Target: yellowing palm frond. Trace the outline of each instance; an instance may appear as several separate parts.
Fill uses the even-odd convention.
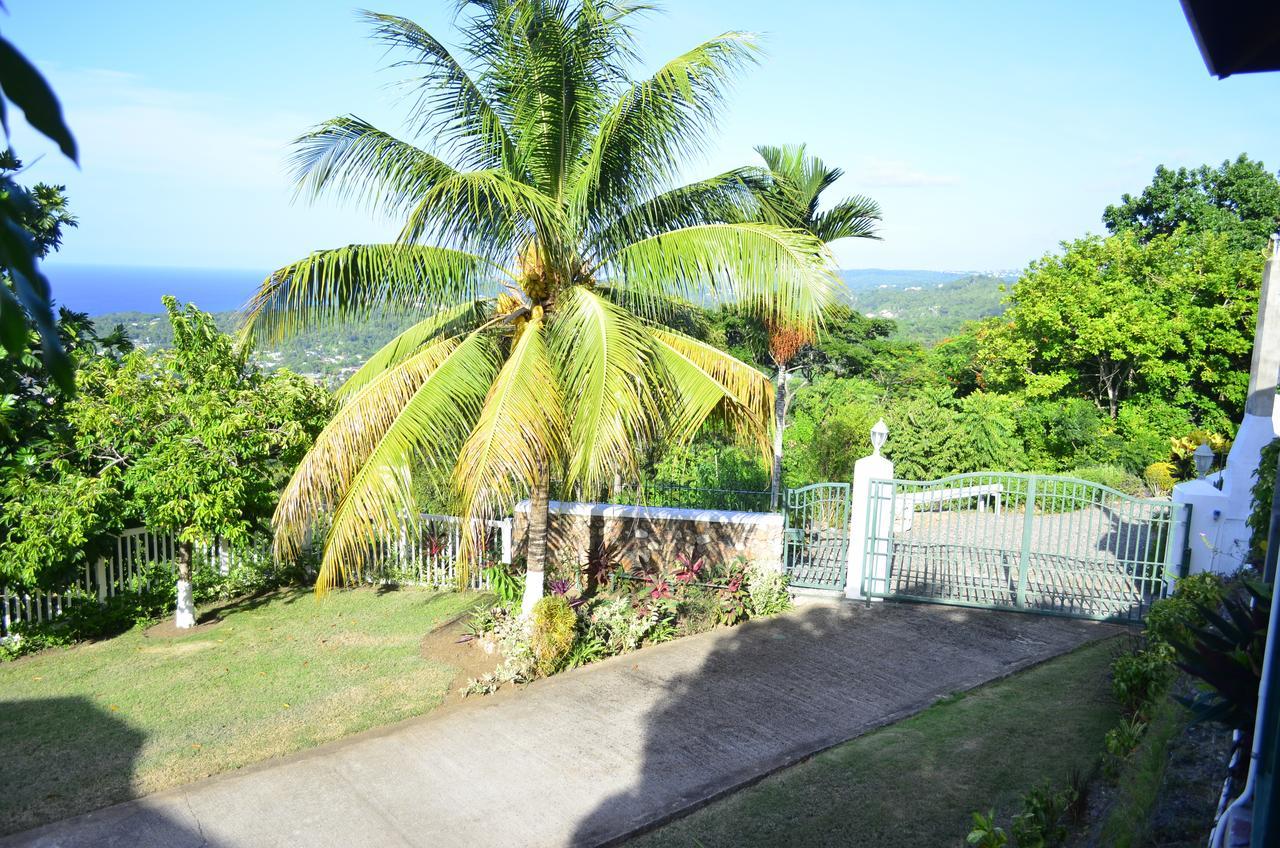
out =
[[[662,364],[669,374],[673,388],[669,397],[665,398],[672,438],[681,443],[690,441],[709,417],[718,413],[738,440],[756,446],[766,458],[769,454],[774,386],[765,375],[728,354],[693,338],[663,328],[651,328],[650,332],[657,344]]]
[[[358,578],[375,545],[395,530],[404,532],[417,527],[416,505],[411,491],[411,468],[417,465],[438,471],[448,466],[477,417],[498,367],[497,352],[491,340],[483,333],[473,333],[451,350],[400,409],[359,466],[333,514],[316,586],[320,593]]]
[[[592,491],[618,471],[631,476],[636,469],[637,445],[653,433],[658,399],[654,393],[654,344],[647,328],[632,315],[584,287],[572,288],[550,328],[552,358],[559,371],[569,425],[569,436],[565,483],[568,488],[579,482]]]
[[[425,381],[457,347],[456,339],[443,339],[427,345],[394,368],[382,372],[370,381],[343,406],[320,434],[295,471],[281,496],[273,517],[275,553],[282,558],[294,557],[319,516],[334,505],[350,485],[380,440]]]
[[[493,383],[474,428],[461,448],[454,472],[454,483],[463,512],[464,521],[487,516],[500,507],[508,507],[543,474],[549,473],[550,463],[561,454],[566,428],[562,397],[548,354],[544,321],[540,310],[536,310],[520,332],[507,359]]]
[[[405,330],[372,355],[369,360],[345,381],[336,393],[341,398],[349,398],[375,378],[403,361],[428,342],[438,338],[455,336],[475,328],[491,314],[492,306],[490,301],[469,301],[460,304],[444,307],[429,317]]]

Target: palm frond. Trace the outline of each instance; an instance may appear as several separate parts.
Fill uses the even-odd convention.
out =
[[[533,187],[513,178],[503,169],[459,172],[433,186],[414,204],[397,239],[400,244],[413,244],[431,240],[454,245],[462,250],[479,252],[506,261],[536,233],[560,232],[561,211],[553,200]]]
[[[844,238],[869,238],[878,239],[877,228],[882,219],[881,210],[878,203],[866,196],[857,195],[846,199],[825,212],[819,214],[813,219],[812,230],[822,241],[827,243]]]
[[[548,354],[544,321],[539,310],[521,328],[510,353],[492,385],[476,423],[459,452],[453,478],[464,522],[490,515],[500,508],[507,508],[560,458],[567,432],[562,397]]]
[[[321,432],[287,484],[278,502],[273,519],[276,553],[286,559],[295,556],[317,518],[336,504],[380,440],[423,383],[458,346],[454,339],[442,339],[423,347],[393,369],[385,370],[370,381],[341,408]]]
[[[389,533],[413,531],[417,526],[416,506],[411,486],[411,468],[420,467],[437,470],[448,466],[470,427],[474,424],[498,367],[498,351],[486,334],[473,333],[456,346],[418,386],[406,403],[392,411],[394,417],[353,474],[333,514],[316,584],[318,594],[358,579],[366,562],[375,554],[377,543]]]
[[[733,80],[745,66],[757,60],[759,51],[754,35],[731,31],[707,41],[666,63],[649,78],[632,84],[603,116],[593,141],[572,181],[570,205],[577,220],[602,220],[619,208],[626,208],[653,191],[653,187],[672,183],[690,159],[705,150],[708,135]]]
[[[444,307],[425,319],[403,331],[376,352],[336,390],[338,398],[349,398],[384,372],[398,365],[429,342],[442,338],[456,336],[474,329],[492,314],[492,305],[490,301],[478,300]]]
[[[246,315],[243,333],[262,340],[275,341],[309,327],[321,326],[364,317],[377,312],[409,314],[470,300],[497,287],[496,281],[505,273],[488,259],[458,250],[420,245],[375,244],[355,245],[315,252],[306,258],[273,272],[243,309]]]
[[[754,446],[767,458],[771,450],[770,441],[774,387],[766,375],[715,347],[671,330],[651,327],[649,331],[657,346],[662,364],[670,378],[671,392],[664,402],[670,436],[677,444],[690,442],[708,419],[718,415],[738,441]]]
[[[653,435],[658,400],[654,392],[655,353],[653,341],[646,327],[632,315],[584,287],[574,287],[548,328],[553,363],[557,366],[569,425],[568,453],[564,482],[568,488],[580,483],[588,490],[595,490],[617,473],[633,474],[637,460],[637,446]]]
[[[769,172],[755,167],[742,167],[661,193],[630,208],[606,224],[600,232],[590,238],[594,252],[599,255],[607,255],[639,239],[698,224],[753,221],[761,218],[761,207],[771,183]]]
[[[454,168],[442,160],[354,116],[344,116],[328,120],[296,140],[291,162],[297,193],[314,198],[330,190],[341,200],[352,200],[390,214],[406,212],[428,189],[456,173]]]
[[[394,63],[392,68],[409,67],[421,73],[407,83],[417,96],[410,120],[417,130],[417,137],[430,138],[455,157],[458,163],[467,168],[487,168],[504,166],[515,172],[520,171],[515,148],[499,112],[478,85],[445,46],[421,26],[403,17],[365,11],[362,16],[373,25],[375,36],[389,47],[409,51],[410,59]]]
[[[607,281],[635,303],[642,303],[651,297],[675,295],[687,299],[733,304],[761,318],[813,333],[821,326],[823,313],[833,304],[837,282],[827,250],[813,235],[764,223],[727,223],[690,226],[636,241],[609,257],[603,265]]]

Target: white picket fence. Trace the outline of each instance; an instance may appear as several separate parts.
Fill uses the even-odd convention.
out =
[[[60,590],[21,590],[0,586],[0,638],[8,635],[12,626],[21,623],[41,623],[58,616],[77,599],[96,597],[99,602],[137,587],[139,574],[148,563],[174,563],[178,543],[174,534],[154,532],[146,528],[132,528],[117,535],[114,551],[90,564],[86,564],[82,575],[72,584]],[[453,516],[423,514],[417,533],[374,540],[371,549],[371,566],[364,575],[367,583],[420,585],[447,589],[457,586],[457,558],[462,538],[461,520]],[[508,519],[472,522],[476,532],[482,534],[481,547],[483,561],[510,564],[512,521]],[[220,544],[211,546],[197,546],[195,567],[216,568],[223,574],[248,559],[270,556],[264,551],[238,552]],[[474,590],[489,589],[489,582],[480,569],[473,569],[467,584]]]

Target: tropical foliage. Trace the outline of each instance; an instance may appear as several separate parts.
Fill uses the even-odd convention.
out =
[[[300,191],[307,196],[329,194],[370,205],[402,221],[396,242],[321,250],[271,274],[248,307],[248,331],[266,339],[313,325],[384,310],[416,313],[421,321],[388,344],[340,389],[343,405],[291,479],[275,515],[278,548],[291,554],[322,513],[332,517],[317,588],[323,590],[353,578],[363,566],[370,531],[411,522],[414,473],[451,477],[456,508],[467,519],[506,509],[525,494],[533,497],[528,548],[531,600],[539,594],[545,557],[546,503],[553,478],[566,490],[592,494],[637,471],[638,447],[652,442],[687,443],[709,419],[720,420],[737,439],[766,447],[773,392],[764,375],[710,345],[661,323],[675,298],[732,302],[762,319],[815,335],[835,283],[820,239],[772,222],[763,209],[771,178],[764,169],[744,167],[681,186],[678,179],[713,127],[732,79],[758,57],[755,40],[746,33],[726,32],[662,64],[650,77],[633,81],[634,26],[641,7],[598,0],[518,0],[509,3],[465,2],[459,19],[461,59],[419,24],[392,15],[366,14],[377,39],[405,58],[396,65],[413,74],[407,136],[397,137],[355,116],[334,117],[298,140],[294,161]]]
[[[40,435],[11,450],[0,481],[0,520],[4,534],[0,549],[0,579],[22,585],[56,585],[111,543],[110,534],[136,524],[177,533],[189,560],[191,544],[220,538],[233,547],[245,547],[253,533],[264,530],[283,482],[331,412],[326,391],[288,372],[266,375],[247,361],[247,352],[215,328],[209,316],[167,298],[175,340],[172,350],[123,352],[84,330],[85,319],[66,313],[62,322],[75,358],[79,391],[70,399],[57,396],[23,432]]]

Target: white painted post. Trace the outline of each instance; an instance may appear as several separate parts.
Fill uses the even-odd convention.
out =
[[[94,574],[96,585],[96,590],[99,603],[105,603],[107,596],[107,562],[105,557],[99,557],[96,561],[94,567]]]
[[[877,480],[891,480],[893,476],[893,463],[880,454],[880,449],[888,435],[887,428],[882,419],[872,431],[873,454],[855,462],[850,516],[849,543],[846,577],[845,596],[852,599],[864,599],[863,586],[868,569],[872,578],[883,578],[887,571],[887,551],[867,551],[867,529],[872,508],[871,499],[871,482]],[[883,534],[892,528],[891,504],[882,499],[875,504],[877,524]]]
[[[509,517],[501,520],[500,525],[501,550],[500,557],[501,563],[507,565],[511,564],[513,555],[512,553],[513,541],[513,518]]]

